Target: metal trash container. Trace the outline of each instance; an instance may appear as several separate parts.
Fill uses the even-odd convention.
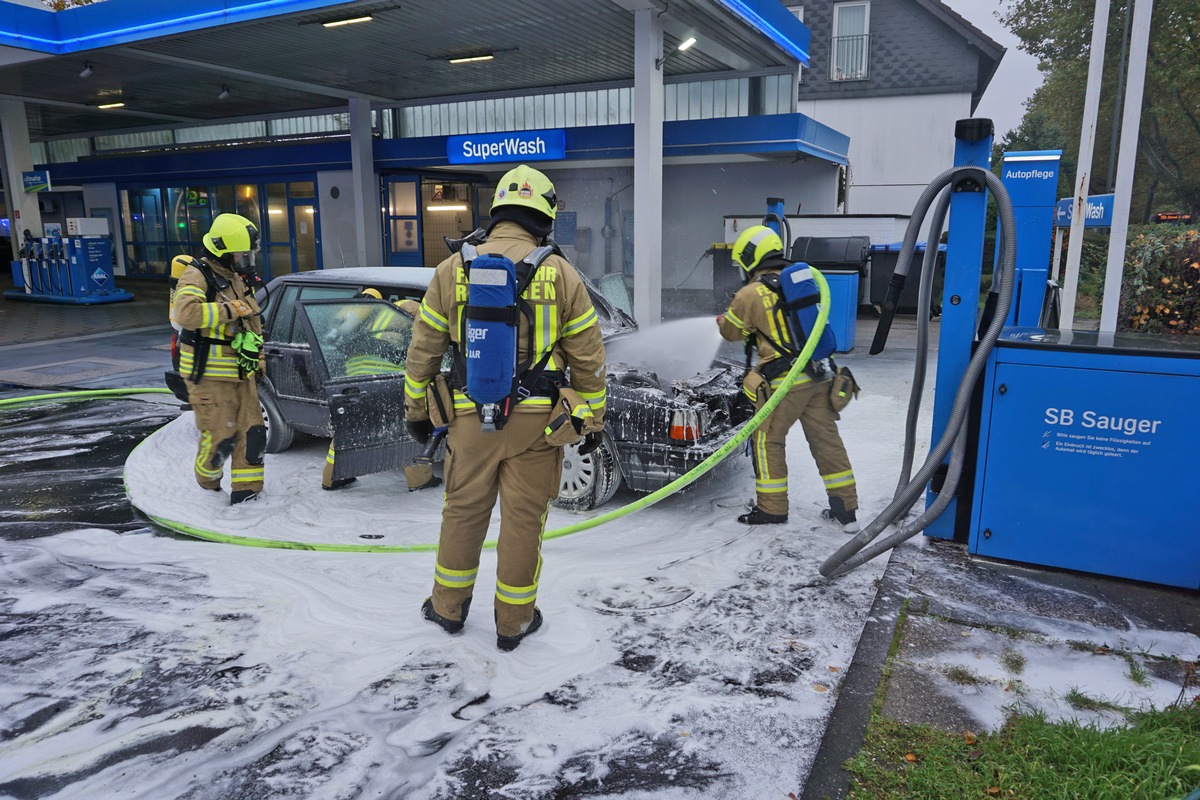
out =
[[[888,286],[896,267],[903,242],[888,243],[870,246],[871,268],[869,301],[871,305],[878,307],[882,305],[886,297]],[[908,274],[896,310],[905,313],[916,313],[921,272],[927,247],[926,242],[920,240],[916,245],[915,254],[910,264]],[[933,288],[932,303],[935,310],[940,307],[946,248],[946,244],[939,244]]]
[[[789,258],[794,261],[802,261],[818,269],[828,281],[831,297],[831,306],[827,324],[834,333],[837,352],[847,352],[855,347],[857,310],[862,298],[863,279],[870,250],[870,239],[866,236],[843,237],[798,237],[793,241]]]

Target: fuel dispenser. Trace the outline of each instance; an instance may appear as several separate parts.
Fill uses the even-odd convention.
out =
[[[915,208],[870,352],[882,351],[924,215],[938,199],[927,240],[934,242],[948,212],[949,230],[930,456],[910,480],[916,411],[924,379],[922,336],[928,337],[927,319],[921,325],[900,484],[891,505],[820,567],[824,576],[841,575],[919,532],[962,542],[976,555],[1189,588],[1200,588],[1200,527],[1193,497],[1194,455],[1200,432],[1200,342],[1140,334],[1052,330],[1041,326],[1053,286],[1048,279],[1059,153],[1044,151],[1006,154],[999,180],[988,169],[992,139],[990,120],[962,120],[956,127],[955,166],[931,183]],[[991,289],[981,315],[978,303],[987,194],[994,194],[999,211],[998,256]],[[893,522],[902,521],[921,494],[927,499],[924,513],[878,541],[874,540]],[[932,292],[929,252],[922,273],[921,308]]]
[[[4,292],[5,299],[74,304],[96,304],[131,300],[135,295],[115,286],[112,262],[112,241],[106,237],[94,235],[62,237],[58,236],[35,238],[27,230],[19,252],[19,260],[11,263],[15,289]]]

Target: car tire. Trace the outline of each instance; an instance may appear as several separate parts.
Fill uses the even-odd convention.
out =
[[[560,494],[553,502],[557,507],[569,510],[588,510],[601,506],[612,498],[621,484],[622,479],[615,448],[608,434],[602,434],[600,445],[589,454],[579,455],[579,444],[564,447],[562,472],[560,479]]]
[[[260,384],[258,388],[258,395],[267,432],[265,449],[267,453],[278,453],[286,450],[292,445],[295,433],[294,429],[285,421],[276,403],[268,390]]]

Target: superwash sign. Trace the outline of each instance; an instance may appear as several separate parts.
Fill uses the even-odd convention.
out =
[[[526,161],[559,160],[565,158],[565,130],[547,130],[485,134],[457,135],[447,138],[447,157],[450,164],[475,164]]]

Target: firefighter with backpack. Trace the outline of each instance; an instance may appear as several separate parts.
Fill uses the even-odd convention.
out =
[[[825,330],[807,366],[780,403],[753,434],[751,441],[756,484],[756,503],[737,521],[751,525],[781,523],[788,521],[788,472],[786,458],[786,437],[792,426],[799,421],[825,486],[829,504],[821,517],[837,524],[847,533],[858,532],[856,482],[837,424],[840,409],[859,390],[848,370],[836,366],[830,357],[834,347],[831,331]],[[773,229],[759,224],[740,233],[732,249],[732,259],[742,272],[744,286],[735,293],[726,311],[716,318],[722,337],[729,341],[745,341],[747,349],[747,372],[742,389],[760,409],[789,372],[806,341],[805,335],[816,315],[815,286],[806,265],[785,259],[783,241]],[[750,369],[750,350],[757,346],[759,362]],[[792,286],[806,286],[807,298],[792,294]]]
[[[452,635],[464,629],[493,508],[499,495],[500,515],[494,607],[498,649],[509,652],[543,624],[536,603],[541,566],[540,543],[551,501],[558,495],[564,446],[586,439],[580,451],[597,442],[604,423],[606,369],[604,347],[598,318],[583,280],[550,239],[558,202],[550,179],[524,164],[505,173],[495,190],[486,242],[469,242],[437,267],[423,301],[407,357],[405,389],[406,422],[414,438],[424,444],[442,424],[449,427],[444,467],[445,497],[432,594],[422,605],[422,615]],[[440,372],[441,359],[449,348],[455,363],[448,380]]]
[[[226,213],[216,216],[208,233],[203,236],[204,254],[191,260],[178,277],[172,300],[171,320],[179,329],[179,366],[201,436],[193,470],[200,487],[220,492],[225,462],[231,460],[230,505],[257,498],[263,486],[266,433],[256,387],[256,375],[262,371],[262,313],[247,283],[255,278],[254,256],[260,247],[257,226],[241,215]]]

